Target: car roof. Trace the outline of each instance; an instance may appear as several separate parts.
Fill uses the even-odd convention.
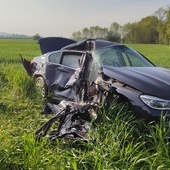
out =
[[[75,50],[80,50],[84,51],[91,50],[95,50],[107,47],[108,46],[119,45],[123,45],[116,42],[107,41],[102,39],[87,39],[79,42],[76,42],[67,46],[62,48],[62,49]]]

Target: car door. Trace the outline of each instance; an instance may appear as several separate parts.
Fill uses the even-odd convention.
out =
[[[53,97],[59,100],[67,99],[72,101],[76,92],[76,87],[78,87],[78,82],[86,75],[84,74],[85,70],[84,65],[86,60],[86,56],[87,56],[85,52],[69,51],[64,51],[62,52],[54,53],[49,56],[46,65],[46,77],[50,84],[49,89]]]

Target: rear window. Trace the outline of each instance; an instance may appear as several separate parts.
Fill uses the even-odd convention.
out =
[[[56,52],[52,54],[49,56],[49,62],[55,63],[59,63],[60,62],[61,52]]]
[[[83,54],[75,54],[77,55],[73,54],[67,54],[63,56],[63,59],[61,64],[63,64],[64,65],[75,69],[79,67],[79,61],[82,55]]]

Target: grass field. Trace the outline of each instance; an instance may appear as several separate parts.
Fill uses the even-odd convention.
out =
[[[146,170],[151,170],[160,169],[158,170],[170,169],[170,147],[169,142],[163,139],[165,134],[168,129],[167,124],[164,117],[162,117],[160,124],[148,126],[143,124],[141,120],[137,120],[129,113],[127,111],[126,107],[121,105],[113,105],[109,111],[105,111],[103,121],[96,125],[89,134],[90,143],[75,143],[71,141],[59,140],[51,142],[46,138],[39,142],[34,140],[34,136],[35,132],[44,122],[48,120],[49,116],[40,114],[44,103],[37,95],[34,87],[22,66],[19,56],[20,52],[26,59],[32,59],[33,57],[41,54],[39,47],[34,40],[0,40],[0,126],[0,169],[3,170],[60,170],[70,169],[77,170],[120,170],[137,169]],[[170,46],[162,45],[128,44],[128,46],[132,47],[146,56],[153,61],[156,65],[163,66],[170,68]],[[145,135],[142,128],[144,125],[152,137],[152,138]]]

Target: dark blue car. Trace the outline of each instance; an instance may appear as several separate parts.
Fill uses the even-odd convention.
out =
[[[125,45],[119,43],[107,41],[99,39],[89,39],[79,42],[64,38],[56,38],[51,37],[40,39],[39,43],[42,51],[42,56],[35,57],[32,61],[23,60],[24,66],[30,76],[36,83],[40,89],[43,97],[47,97],[51,98],[55,101],[59,102],[62,100],[66,100],[80,102],[100,102],[105,101],[110,104],[115,101],[115,100],[128,103],[136,115],[144,118],[148,121],[158,119],[161,114],[166,114],[170,113],[170,70],[165,68],[155,66],[154,64],[141,54]]]

